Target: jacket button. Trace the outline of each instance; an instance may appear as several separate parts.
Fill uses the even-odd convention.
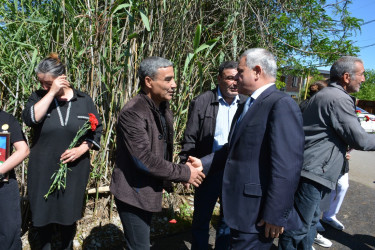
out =
[[[160,133],[158,137],[159,140],[163,139],[163,137]]]

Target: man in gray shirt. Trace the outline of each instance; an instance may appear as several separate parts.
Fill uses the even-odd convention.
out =
[[[305,140],[304,160],[300,183],[295,195],[295,206],[301,217],[304,224],[300,230],[293,230],[285,231],[282,235],[279,242],[279,249],[311,249],[316,232],[316,223],[319,221],[320,211],[319,205],[321,200],[335,188],[339,176],[344,162],[346,152],[348,147],[360,150],[369,151],[375,151],[375,135],[367,134],[361,126],[357,119],[355,112],[355,100],[349,93],[359,92],[361,83],[365,81],[364,72],[365,72],[363,63],[361,59],[350,56],[345,56],[336,61],[331,68],[330,73],[330,84],[312,97],[303,113]]]

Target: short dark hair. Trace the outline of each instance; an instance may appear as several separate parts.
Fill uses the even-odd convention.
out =
[[[140,63],[138,71],[138,75],[140,82],[141,86],[144,86],[145,81],[145,77],[148,76],[152,78],[153,79],[156,75],[158,71],[159,68],[173,67],[173,63],[165,58],[153,56],[145,59]]]
[[[65,65],[61,62],[59,57],[58,54],[54,53],[50,53],[47,57],[40,62],[35,70],[36,74],[40,74],[41,73],[46,74],[50,74],[54,77],[57,77],[61,75],[65,75],[66,73],[66,69]]]
[[[356,67],[355,62],[359,62],[359,63],[363,64],[363,62],[360,58],[352,56],[344,56],[340,58],[339,58],[332,66],[330,70],[330,81],[333,82],[339,82],[345,73],[349,73],[350,76],[355,77],[355,73]]]
[[[222,76],[222,71],[223,73],[224,69],[237,69],[238,66],[238,62],[234,61],[226,61],[220,64],[218,74],[219,72],[219,76]]]

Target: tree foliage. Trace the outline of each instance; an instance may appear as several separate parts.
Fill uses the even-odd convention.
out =
[[[355,54],[359,50],[348,37],[359,29],[361,20],[351,17],[347,9],[351,0],[300,0],[247,0],[169,0],[152,1],[128,0],[58,0],[41,1],[31,0],[0,0],[0,98],[0,107],[19,116],[30,93],[39,87],[34,71],[35,67],[40,60],[51,52],[58,52],[68,67],[68,77],[74,86],[90,94],[93,98],[102,117],[104,128],[101,151],[93,156],[92,186],[98,183],[108,184],[112,168],[115,136],[114,127],[117,115],[121,108],[138,90],[137,70],[139,63],[143,58],[154,55],[166,57],[174,62],[178,90],[172,106],[175,116],[175,136],[178,141],[183,134],[189,101],[204,90],[212,88],[215,84],[218,65],[225,60],[236,60],[246,48],[265,47],[275,54],[281,74],[294,69],[302,72],[314,70],[315,62],[331,63],[342,55]],[[278,81],[279,87],[284,84]]]
[[[373,68],[372,70],[366,71],[365,74],[366,81],[361,85],[360,90],[359,92],[352,94],[352,95],[361,100],[368,100],[375,101],[375,71]]]

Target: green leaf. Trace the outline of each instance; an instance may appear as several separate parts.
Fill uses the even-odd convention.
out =
[[[31,68],[30,66],[31,69],[31,73],[33,69],[36,62],[36,59],[38,54],[38,50],[35,48],[33,52],[33,54],[31,62]]]
[[[82,49],[78,54],[78,57],[82,56],[83,52],[84,54],[86,50],[86,48]]]
[[[140,12],[141,18],[148,32],[149,30],[150,32],[150,26],[148,17],[144,14],[144,12],[140,10]]]
[[[130,40],[139,36],[138,35],[137,33],[133,33],[129,35],[128,36],[128,40]]]
[[[115,9],[114,10],[112,13],[113,14],[122,9],[127,8],[131,6],[131,4],[121,4]]]
[[[186,58],[184,67],[183,74],[185,77],[186,71],[189,65],[191,60],[192,60],[195,55],[194,53],[189,53],[187,57]]]
[[[47,24],[48,22],[48,20],[44,19],[35,19],[31,18],[29,19],[25,19],[25,22],[32,23]]]
[[[195,51],[198,47],[200,43],[201,35],[202,28],[200,24],[198,25],[197,26],[195,34],[193,46],[193,47]]]
[[[206,44],[202,44],[199,48],[195,50],[195,53],[199,53],[201,51],[210,47],[210,45]]]

